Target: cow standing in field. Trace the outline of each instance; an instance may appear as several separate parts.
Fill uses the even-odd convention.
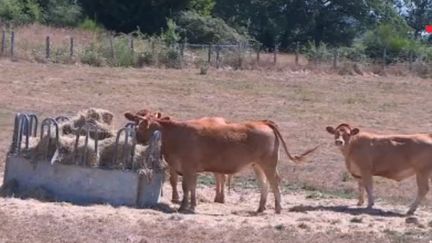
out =
[[[407,213],[409,215],[413,214],[429,190],[429,180],[432,174],[432,134],[392,135],[384,135],[362,132],[357,128],[352,128],[347,124],[341,124],[335,128],[328,126],[326,130],[335,137],[335,145],[338,146],[345,158],[345,163],[348,170],[353,176],[358,179],[359,195],[358,206],[362,205],[364,201],[363,196],[365,188],[366,189],[368,200],[367,208],[371,208],[374,204],[373,187],[373,183],[372,176],[380,176],[398,181],[416,175],[418,191],[416,199],[411,205]]]
[[[267,182],[269,182],[275,197],[275,213],[281,213],[281,197],[279,189],[279,183],[280,179],[276,167],[278,159],[279,142],[281,142],[289,158],[295,162],[300,162],[304,156],[315,150],[316,148],[307,151],[300,156],[291,156],[281,135],[275,123],[269,120],[240,123],[229,123],[223,124],[206,121],[177,121],[160,119],[149,116],[138,116],[131,113],[125,113],[126,117],[131,120],[138,119],[139,123],[137,129],[138,137],[145,143],[155,130],[160,130],[162,135],[162,153],[166,161],[175,171],[183,176],[182,186],[183,192],[183,198],[179,210],[184,211],[190,209],[193,211],[196,205],[196,193],[197,173],[206,171],[224,174],[233,174],[252,164],[261,187],[261,196],[257,212],[264,212],[268,193]],[[191,202],[189,207],[189,192],[191,196]]]
[[[228,179],[224,174],[214,173],[216,184],[216,192],[214,202],[221,203],[225,202],[224,190],[226,178],[229,185],[231,182],[231,175],[228,175]],[[170,184],[172,188],[172,202],[179,203],[180,199],[179,194],[177,189],[178,175],[176,171],[171,167],[169,168],[170,178]],[[169,120],[171,117],[162,117],[162,114],[159,112],[153,112],[147,109],[143,109],[139,111],[134,115],[145,117],[147,116],[156,118],[161,119]],[[201,122],[205,121],[216,124],[218,123],[222,124],[226,124],[225,118],[219,117],[204,117],[199,119],[191,120],[188,122]],[[130,119],[132,117],[125,117],[130,120],[135,122],[138,125],[139,120],[134,118]]]

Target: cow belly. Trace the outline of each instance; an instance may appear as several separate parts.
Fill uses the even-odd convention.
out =
[[[398,181],[400,181],[407,178],[412,176],[415,174],[415,170],[411,168],[407,168],[407,169],[396,171],[392,171],[384,173],[378,173],[375,175],[381,176],[386,178],[391,179]]]

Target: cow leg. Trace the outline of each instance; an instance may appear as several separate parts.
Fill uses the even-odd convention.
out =
[[[220,173],[214,173],[214,174],[216,181],[216,195],[214,201],[215,202],[220,203],[224,203],[224,189],[225,179],[225,175]]]
[[[172,200],[170,200],[174,203],[178,203],[180,202],[177,187],[178,175],[176,171],[171,167],[169,168],[170,176],[170,182],[172,189]]]
[[[197,204],[196,199],[196,192],[197,178],[197,174],[196,174],[192,176],[191,181],[191,190],[190,188],[191,194],[191,210],[194,211]]]
[[[415,211],[420,203],[422,201],[429,190],[429,174],[421,173],[417,173],[416,176],[417,185],[418,187],[418,191],[417,196],[415,200],[411,205],[407,213],[407,215],[412,215]]]
[[[194,183],[196,186],[196,175],[193,174],[195,173],[183,173],[182,187],[183,193],[183,198],[180,206],[179,211],[184,212],[189,208],[189,193],[194,194],[192,195],[191,196],[191,201],[194,201],[195,205],[196,203],[196,198],[195,191],[192,191]]]
[[[357,206],[359,206],[363,205],[364,201],[364,195],[365,187],[364,187],[361,179],[359,179],[358,182],[358,201]]]
[[[367,192],[368,202],[367,208],[370,209],[372,208],[374,204],[373,187],[373,182],[372,175],[369,173],[363,173],[362,176],[362,183]]]
[[[266,208],[267,197],[268,193],[268,187],[265,175],[261,168],[255,165],[253,168],[257,177],[259,186],[260,188],[261,195],[260,198],[259,207],[257,211],[259,213],[263,212]]]
[[[275,198],[275,211],[278,215],[281,211],[281,196],[279,188],[280,177],[279,176],[275,166],[273,166],[271,167],[263,168],[263,169],[268,181],[269,181],[271,187]]]

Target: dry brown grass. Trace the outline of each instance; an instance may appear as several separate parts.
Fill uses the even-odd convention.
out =
[[[13,115],[19,111],[35,111],[42,117],[65,113],[72,113],[84,108],[99,107],[114,111],[116,127],[127,121],[122,117],[123,111],[147,108],[161,111],[180,119],[186,119],[204,116],[222,116],[232,121],[270,119],[278,123],[291,151],[297,154],[314,145],[323,144],[317,153],[309,157],[311,162],[300,166],[295,166],[282,156],[279,167],[285,186],[284,204],[286,208],[281,216],[274,216],[272,209],[262,216],[251,217],[243,214],[235,215],[235,206],[245,210],[254,210],[257,205],[258,196],[255,191],[240,190],[230,198],[228,206],[216,205],[211,203],[198,205],[198,213],[205,215],[222,208],[227,209],[222,216],[180,216],[152,211],[103,206],[81,207],[64,204],[41,203],[33,200],[0,199],[0,239],[16,241],[74,241],[111,239],[115,241],[138,241],[155,237],[164,241],[202,241],[209,239],[220,241],[231,241],[239,239],[246,241],[259,241],[265,238],[275,241],[289,240],[300,241],[307,239],[318,242],[360,240],[377,241],[418,237],[427,238],[428,222],[430,215],[421,208],[419,216],[425,228],[407,226],[402,217],[389,217],[380,225],[380,220],[366,215],[365,227],[353,227],[352,223],[344,223],[334,229],[331,222],[333,216],[349,222],[353,215],[349,213],[335,214],[317,225],[313,222],[322,218],[321,211],[332,214],[332,210],[319,206],[355,205],[355,200],[340,200],[336,197],[349,197],[355,190],[356,183],[346,175],[342,157],[332,144],[332,137],[325,132],[325,126],[348,122],[368,131],[395,132],[431,132],[432,86],[430,80],[410,77],[396,76],[383,77],[369,74],[362,76],[344,76],[325,74],[312,74],[308,71],[223,71],[210,68],[207,75],[199,75],[199,70],[95,68],[79,65],[72,66],[64,65],[11,62],[7,60],[0,60],[0,157],[3,162],[11,138]],[[404,212],[416,193],[414,178],[400,183],[376,178],[376,196],[380,199],[376,207]],[[292,217],[293,213],[286,210],[300,204],[318,206],[317,211],[307,213],[312,221],[297,227],[298,221],[283,221]],[[309,189],[307,195],[292,192],[293,187]],[[252,173],[247,169],[237,181],[249,179]],[[213,189],[204,189],[205,198],[213,198]],[[244,194],[252,200],[246,200],[234,197]],[[230,232],[225,238],[219,238],[221,232]],[[329,200],[322,198],[322,194],[334,196]],[[426,207],[429,211],[431,200],[426,200]],[[274,225],[280,219],[282,226]],[[388,207],[386,202],[395,203]],[[234,226],[237,233],[231,232]],[[303,202],[304,197],[311,198]]]

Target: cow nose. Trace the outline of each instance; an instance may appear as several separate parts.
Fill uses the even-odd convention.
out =
[[[336,140],[335,143],[335,145],[339,146],[343,144],[343,142],[339,140]]]

